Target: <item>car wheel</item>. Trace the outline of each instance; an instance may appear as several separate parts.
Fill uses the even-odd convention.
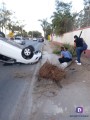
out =
[[[28,46],[34,53],[35,49],[32,45],[31,45]]]
[[[33,56],[33,51],[31,47],[30,46],[25,48],[22,50],[22,57],[25,59],[31,59]]]

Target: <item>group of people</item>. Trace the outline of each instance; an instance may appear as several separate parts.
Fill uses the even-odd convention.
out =
[[[74,37],[74,48],[76,51],[77,59],[74,61],[78,64],[76,65],[81,65],[81,60],[80,60],[82,52],[86,50],[87,48],[87,46],[84,40],[76,35]],[[59,59],[58,59],[60,63],[68,62],[72,61],[72,54],[71,54],[69,50],[68,52],[68,49],[63,46],[61,48],[61,55]]]

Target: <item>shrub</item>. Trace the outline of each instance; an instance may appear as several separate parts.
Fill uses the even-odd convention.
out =
[[[65,43],[62,45],[68,49],[68,52],[69,50],[73,57],[77,56],[76,55],[76,51],[74,50],[74,46],[73,46],[68,43]]]
[[[77,56],[76,55],[76,51],[74,50],[74,46],[73,46],[68,43],[64,43],[62,46],[66,47],[68,50],[68,52],[69,50],[73,57]],[[56,48],[58,49],[53,50],[53,53],[56,54],[60,54],[60,47],[57,46]]]
[[[60,50],[56,50],[58,49],[52,51],[54,52],[52,53],[56,54],[60,54]]]

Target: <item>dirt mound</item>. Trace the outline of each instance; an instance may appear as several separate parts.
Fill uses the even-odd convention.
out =
[[[66,74],[65,70],[61,70],[63,69],[57,67],[57,66],[50,64],[52,63],[47,62],[46,61],[40,69],[39,72],[39,76],[40,78],[51,79],[55,81],[59,81],[60,80],[66,76]]]

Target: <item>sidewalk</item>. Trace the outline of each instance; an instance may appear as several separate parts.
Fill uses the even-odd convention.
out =
[[[37,81],[33,92],[33,104],[31,116],[30,120],[90,120],[90,97],[89,93],[90,89],[90,80],[89,82],[90,76],[90,63],[87,59],[83,58],[85,59],[82,58],[83,65],[81,66],[77,66],[76,63],[72,63],[66,70],[67,74],[66,78],[61,81],[62,88],[59,88],[56,84],[51,81],[47,80],[43,80]],[[57,60],[58,56],[54,55],[50,59],[50,54],[52,54],[52,50],[50,46],[50,42],[46,42],[44,46],[43,51],[44,56],[42,60],[42,65],[45,61],[44,60],[48,58],[49,59],[56,62],[56,58]],[[79,106],[82,113],[77,113],[76,110]]]
[[[53,53],[53,49],[51,47],[50,42],[46,41],[44,44],[43,50],[43,54],[42,61],[41,65],[45,63],[47,61],[48,61],[53,64],[58,66],[59,65],[61,64],[59,63],[58,58],[60,57],[54,54]]]

